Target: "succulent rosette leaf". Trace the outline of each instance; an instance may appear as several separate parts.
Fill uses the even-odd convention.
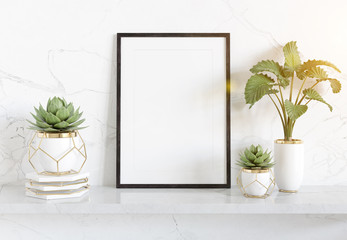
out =
[[[236,164],[244,168],[255,170],[267,169],[273,167],[274,163],[272,161],[271,152],[267,152],[269,150],[263,151],[263,149],[260,145],[256,146],[252,145],[251,146],[250,148],[246,148],[242,154],[240,154],[240,160],[238,160]]]
[[[80,112],[79,108],[75,109],[72,103],[68,104],[64,98],[55,97],[48,99],[46,110],[40,103],[39,108],[34,107],[35,110],[35,114],[31,113],[36,122],[34,122],[27,120],[31,125],[29,129],[41,131],[46,132],[65,132],[77,130],[87,128],[79,126],[86,120],[81,118],[83,112]]]

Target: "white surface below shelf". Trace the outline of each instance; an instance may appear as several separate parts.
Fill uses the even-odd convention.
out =
[[[117,189],[113,187],[104,187],[92,186],[90,192],[81,198],[61,200],[44,200],[31,198],[25,196],[25,190],[24,186],[16,186],[4,185],[1,190],[0,195],[0,214],[347,214],[347,186],[305,186],[300,189],[299,193],[294,194],[280,193],[275,189],[272,195],[266,199],[252,199],[243,197],[238,188],[234,187],[231,189]]]

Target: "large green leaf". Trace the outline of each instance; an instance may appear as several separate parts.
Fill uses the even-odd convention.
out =
[[[252,76],[251,76],[246,85],[245,90],[245,99],[247,104],[251,104],[250,108],[266,94],[268,94],[271,89],[273,86],[274,80],[268,76],[263,74],[256,74]]]
[[[306,95],[306,99],[313,100],[315,100],[321,102],[325,104],[329,107],[330,111],[334,110],[333,109],[332,106],[325,101],[320,95],[317,91],[311,88],[307,89],[305,89],[302,93]]]
[[[316,78],[320,79],[324,78],[328,78],[328,76],[327,72],[323,69],[319,67],[312,67],[314,68],[310,68],[307,72],[306,75],[311,78]]]
[[[298,78],[303,79],[307,76],[307,71],[312,68],[319,66],[325,66],[330,67],[336,70],[337,72],[341,72],[335,65],[327,61],[321,60],[309,60],[300,65],[296,72]]]
[[[339,80],[331,78],[324,78],[326,79],[322,78],[324,79],[318,79],[317,81],[321,82],[322,81],[330,81],[330,85],[332,89],[333,94],[334,93],[337,93],[341,91],[341,84]]]
[[[284,77],[288,78],[292,76],[292,70],[290,69],[289,68],[287,65],[284,65],[283,72]]]
[[[287,100],[285,100],[285,109],[290,119],[294,121],[297,119],[307,111],[307,106],[305,105],[294,105],[291,101]]]
[[[301,62],[297,46],[295,41],[290,41],[292,42],[288,42],[283,48],[283,52],[285,57],[285,64],[291,72],[296,71],[296,70],[301,64]]]
[[[270,89],[266,91],[265,94],[274,94],[279,92],[279,90],[275,89]]]
[[[333,93],[337,93],[341,91],[341,84],[339,80],[330,78],[328,79],[330,82],[330,83]]]
[[[250,69],[250,71],[254,74],[260,73],[263,72],[268,72],[272,73],[276,76],[279,81],[280,85],[285,88],[285,87],[289,85],[289,80],[284,75],[284,68],[278,63],[272,60],[266,60],[259,62]]]

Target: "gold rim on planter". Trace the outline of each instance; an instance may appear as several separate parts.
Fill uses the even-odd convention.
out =
[[[269,169],[250,169],[242,168],[242,171],[248,173],[266,173],[270,171]]]
[[[38,137],[41,138],[67,138],[76,137],[77,135],[77,131],[65,132],[42,132],[38,131],[37,134]]]
[[[280,139],[278,139],[274,141],[275,143],[280,144],[302,144],[303,142],[302,140],[298,139],[294,139],[287,141],[289,140]]]

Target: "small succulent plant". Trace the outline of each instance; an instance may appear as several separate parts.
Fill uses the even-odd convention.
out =
[[[79,107],[76,111],[72,103],[67,104],[66,100],[64,98],[54,97],[51,100],[51,97],[48,101],[46,110],[40,105],[38,109],[34,107],[36,114],[31,113],[36,122],[35,123],[27,120],[32,126],[28,129],[36,130],[44,132],[67,132],[82,129],[86,127],[79,127],[86,119],[80,119],[83,113],[84,112],[79,112]]]
[[[271,156],[271,152],[267,152],[269,151],[267,150],[264,152],[262,147],[259,145],[257,146],[251,145],[249,149],[247,147],[244,151],[244,153],[240,154],[240,160],[238,160],[236,164],[244,168],[255,170],[266,169],[273,167],[274,163],[271,162],[272,158]]]

